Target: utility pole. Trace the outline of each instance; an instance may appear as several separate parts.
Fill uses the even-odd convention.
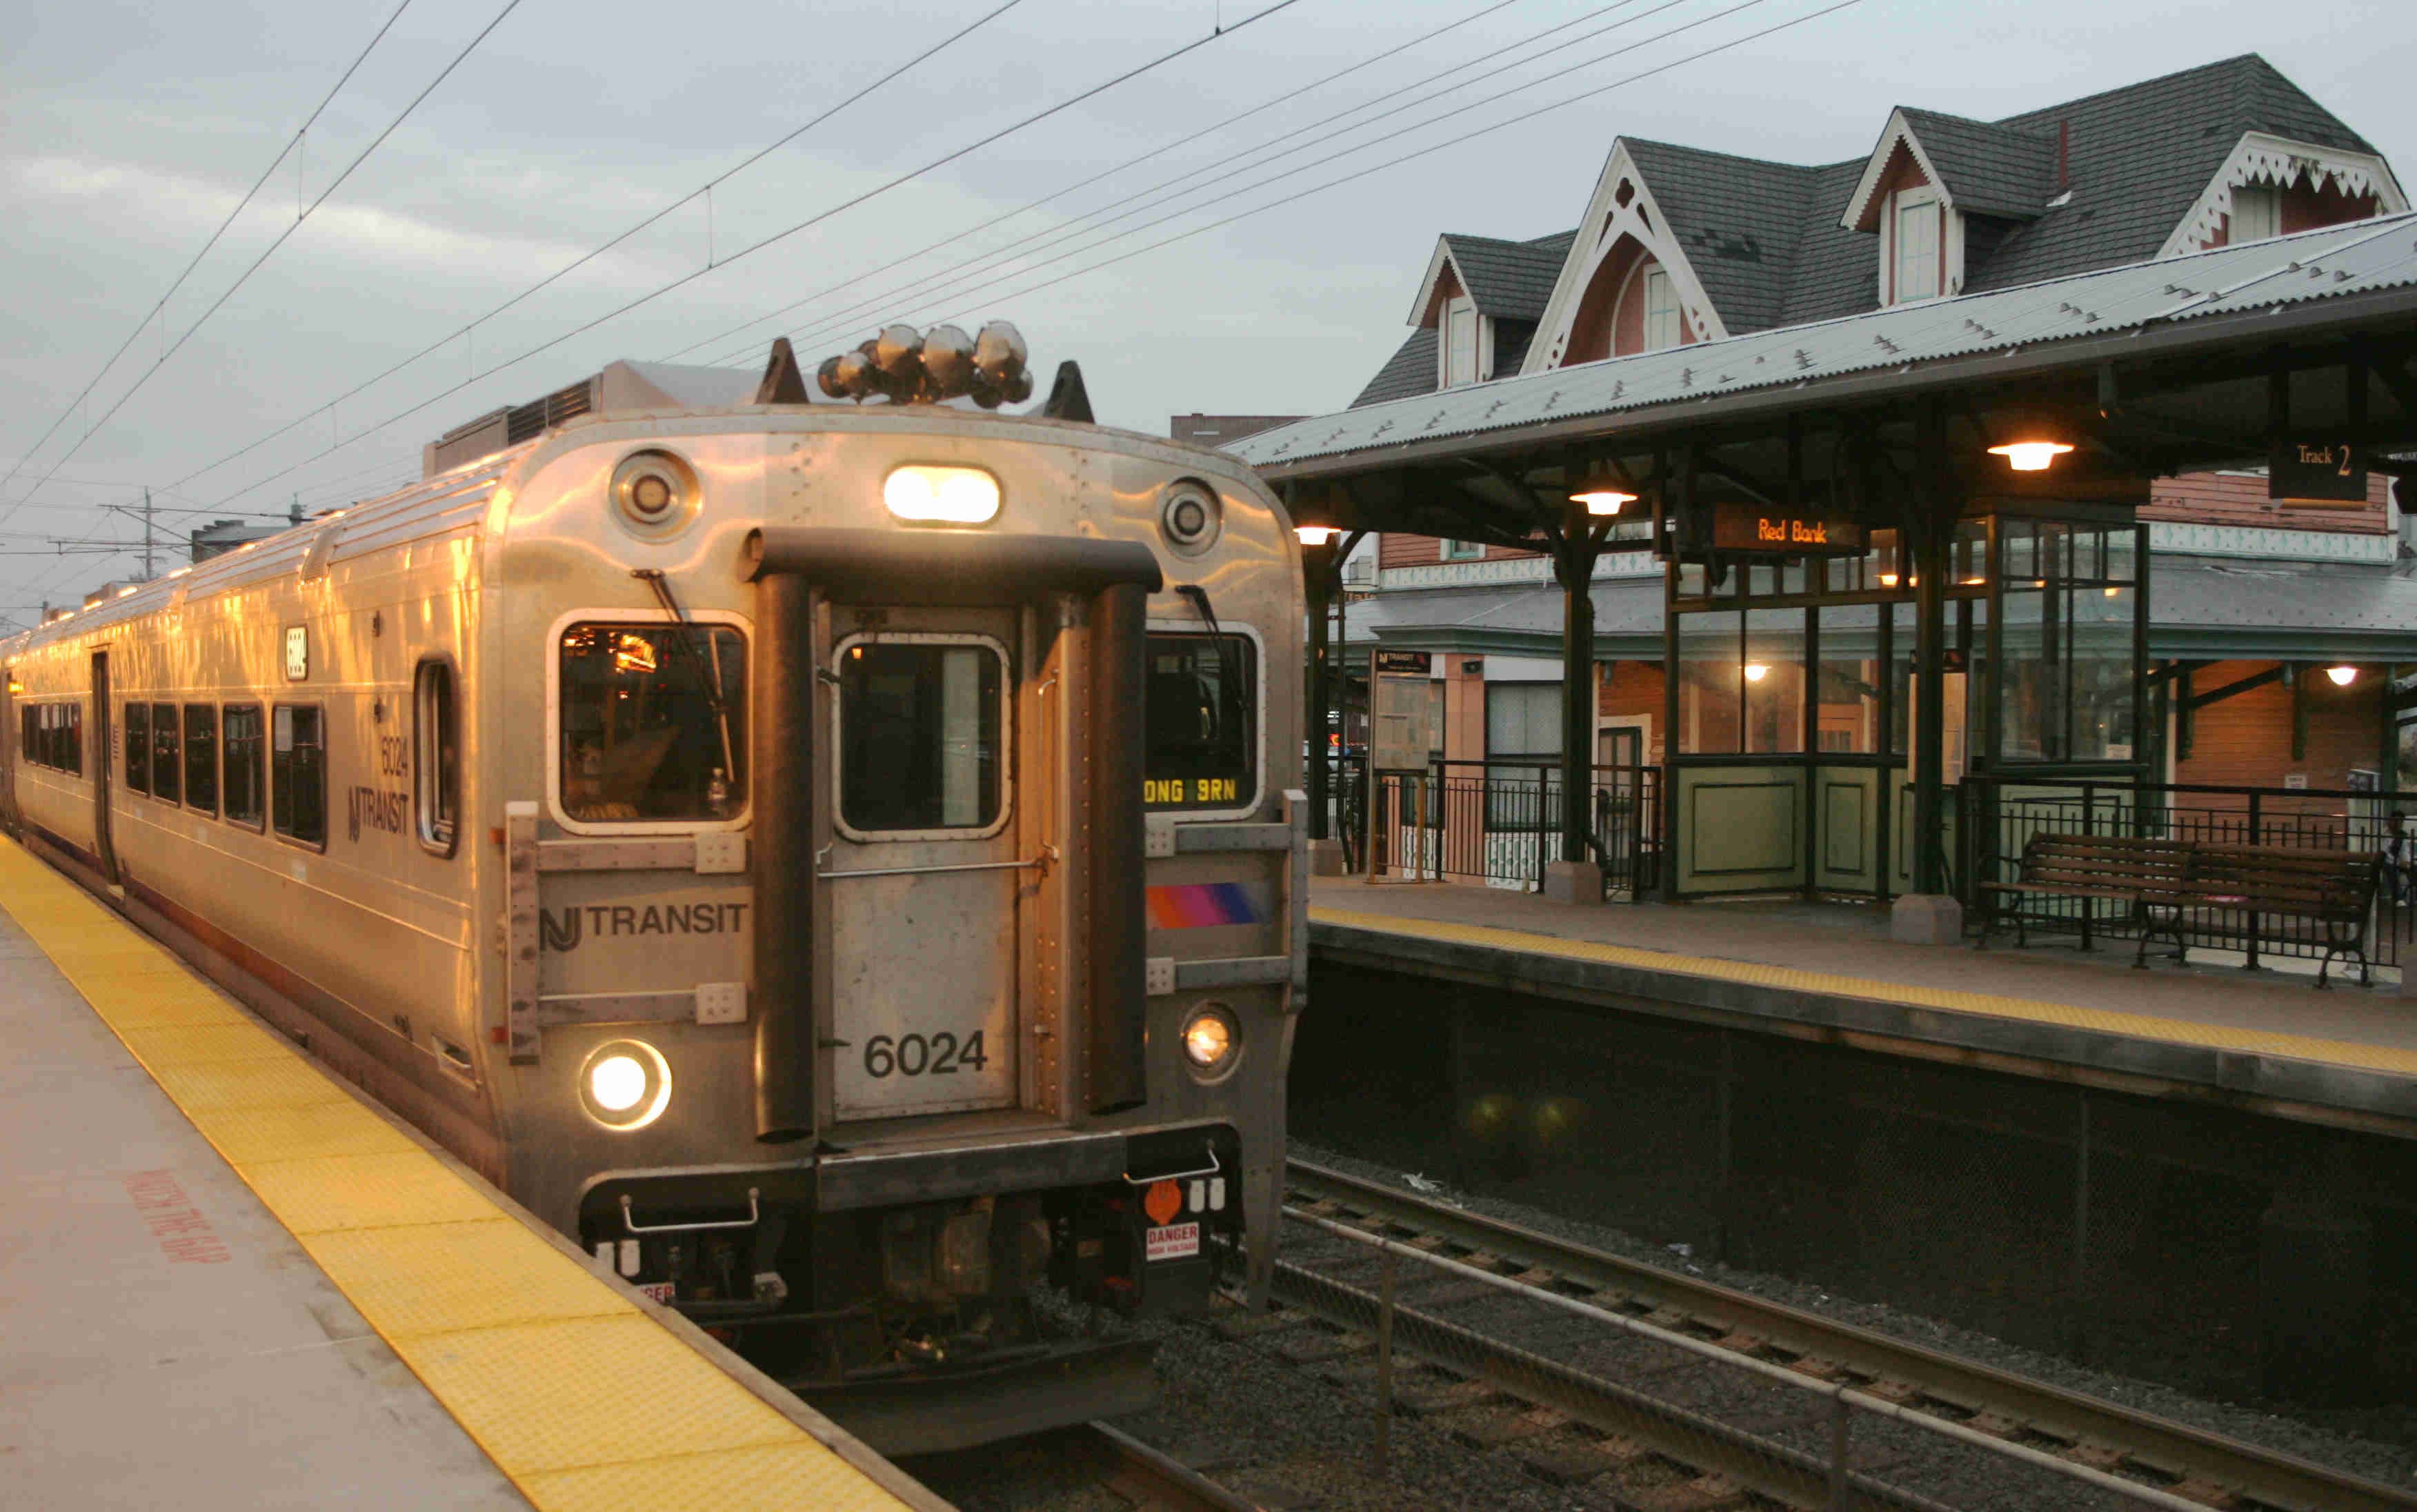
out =
[[[146,487],[144,491],[144,503],[143,508],[144,528],[143,554],[144,581],[152,581],[156,577],[153,546],[153,525],[154,506],[150,490]]]

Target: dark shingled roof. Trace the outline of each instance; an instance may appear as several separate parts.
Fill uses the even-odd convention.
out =
[[[1432,328],[1416,328],[1352,402],[1352,408],[1436,390],[1437,375],[1437,331]]]
[[[1541,318],[1576,231],[1573,230],[1525,242],[1449,233],[1442,238],[1478,311],[1493,318],[1533,322]]]
[[[1969,214],[2014,219],[2036,219],[2054,191],[2056,142],[2053,125],[2045,134],[1911,108],[1900,108],[1909,128],[1958,208]]]
[[[2152,259],[2248,130],[2366,154],[2374,148],[2259,56],[2252,53],[1990,123],[1908,107],[1903,113],[1967,221],[1965,291],[1976,292]],[[1633,138],[1621,139],[1727,329],[1733,335],[1868,312],[1877,305],[1876,238],[1839,225],[1870,157],[1815,166],[1767,161]],[[1456,235],[1445,238],[1481,309],[1499,320],[1539,320],[1575,231],[1523,243]],[[1434,390],[1435,335],[1417,332],[1363,390],[1354,406]],[[2055,207],[2059,123],[2069,124],[2069,202]],[[1496,376],[1516,372],[1508,334],[1497,329]],[[1523,356],[1533,331],[1515,341]]]

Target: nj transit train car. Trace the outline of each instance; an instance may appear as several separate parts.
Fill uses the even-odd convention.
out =
[[[912,404],[808,404],[783,344],[771,376],[630,364],[447,437],[421,483],[175,573],[2,643],[0,814],[31,847],[160,937],[621,1275],[726,1337],[891,1453],[946,1447],[1139,1405],[1150,1374],[1142,1346],[1056,1336],[1034,1297],[1048,1281],[1086,1302],[1152,1313],[1202,1308],[1226,1250],[1263,1286],[1277,1221],[1286,1064],[1306,961],[1299,772],[1300,573],[1286,515],[1245,466],[1218,453],[1073,420]]]

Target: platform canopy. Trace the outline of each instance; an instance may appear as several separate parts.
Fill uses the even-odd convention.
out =
[[[1874,674],[1911,663],[1910,683],[1881,705],[1912,711],[1909,832],[1921,836],[1911,892],[1942,890],[1942,792],[1967,754],[1947,733],[1967,662],[1996,682],[1973,687],[1989,712],[1975,764],[2058,759],[2140,764],[2151,588],[2146,527],[2135,518],[2154,480],[2187,471],[2266,465],[2314,497],[2365,498],[2365,472],[2417,472],[2417,215],[2398,215],[2010,288],[1924,301],[1402,398],[1267,430],[1230,448],[1283,492],[1299,524],[1426,534],[1545,551],[1562,593],[1562,782],[1576,792],[1592,761],[1595,561],[1606,549],[1648,547],[1664,561],[1664,661],[1675,728],[1680,674],[1701,686],[1735,640],[1742,714],[1782,687],[1752,643],[1770,615],[1801,616],[1806,656],[1791,695],[1808,722],[1801,750],[1811,776],[1818,621],[1832,618],[1833,649],[1877,613]],[[2099,699],[2135,689],[2087,742],[2032,726],[2037,700]],[[1322,614],[1312,613],[1314,728],[1324,728]],[[2051,443],[2052,466],[2018,471],[2003,450],[2016,443]],[[1588,844],[1578,804],[1559,818],[1564,858]],[[2251,625],[2212,625],[2190,612],[2209,648]],[[1617,518],[1578,501],[1587,494],[1625,496]],[[2303,475],[2322,456],[2339,460],[2341,481]],[[2228,584],[2176,583],[2192,599],[2226,593]],[[2242,606],[2272,598],[2243,583]]]

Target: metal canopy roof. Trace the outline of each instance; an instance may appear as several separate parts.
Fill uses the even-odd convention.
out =
[[[1632,434],[1834,403],[1934,390],[1943,383],[2060,370],[2172,344],[2197,345],[2202,321],[2206,346],[2279,341],[2308,324],[2417,315],[2417,212],[2006,289],[1955,297],[1419,395],[1298,422],[1249,437],[1228,449],[1272,479],[1334,477],[1388,466],[1549,441]],[[1966,359],[1991,359],[1976,374]],[[1717,405],[1729,395],[1759,396]]]

